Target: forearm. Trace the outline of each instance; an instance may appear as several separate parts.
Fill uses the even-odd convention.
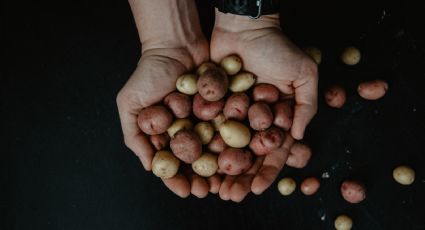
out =
[[[226,14],[221,12],[216,9],[215,14],[216,19],[215,20],[215,27],[225,30],[227,32],[241,32],[247,30],[252,30],[268,28],[280,28],[279,14],[264,15],[257,19],[252,19],[247,16],[236,15],[228,13]]]

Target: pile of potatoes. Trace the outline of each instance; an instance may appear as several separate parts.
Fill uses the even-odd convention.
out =
[[[253,163],[255,157],[264,155],[279,147],[283,143],[285,136],[285,130],[291,129],[293,113],[293,102],[284,98],[275,86],[268,84],[256,84],[256,79],[253,74],[242,70],[242,62],[239,57],[232,55],[223,59],[219,65],[211,62],[204,63],[197,68],[196,73],[186,73],[179,77],[176,82],[177,91],[171,93],[164,98],[162,102],[148,107],[141,110],[138,116],[138,124],[140,128],[150,139],[151,144],[156,150],[152,163],[152,170],[155,175],[162,178],[169,178],[174,176],[178,171],[181,164],[190,164],[195,173],[204,177],[208,177],[218,173],[230,175],[239,175],[247,171]],[[294,151],[302,154],[293,154],[291,159],[293,167],[304,167],[308,160],[303,151]]]

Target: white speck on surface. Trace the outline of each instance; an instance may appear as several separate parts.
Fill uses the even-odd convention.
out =
[[[418,110],[415,108],[414,107],[412,111],[415,112]]]
[[[321,221],[325,221],[326,217],[326,213],[325,213],[320,217]]]
[[[321,177],[324,179],[330,178],[330,174],[327,172],[323,172],[325,173],[322,173]]]
[[[345,151],[346,154],[351,154],[353,152],[351,150],[347,148]]]

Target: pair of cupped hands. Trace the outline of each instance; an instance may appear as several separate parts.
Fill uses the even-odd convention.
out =
[[[146,150],[146,145],[150,145],[149,138],[142,133],[137,123],[137,116],[141,109],[159,102],[167,95],[176,89],[175,85],[177,79],[181,74],[191,71],[202,63],[210,60],[217,63],[223,58],[231,54],[235,54],[242,58],[244,69],[254,74],[257,78],[257,83],[267,83],[275,85],[283,94],[295,96],[295,109],[292,126],[281,147],[262,157],[257,157],[253,165],[246,173],[236,176],[224,176],[216,174],[208,178],[201,177],[188,170],[183,170],[174,177],[162,180],[169,189],[180,197],[187,197],[192,194],[200,198],[206,197],[209,192],[218,193],[221,199],[240,202],[251,192],[258,195],[264,192],[274,181],[285,164],[288,157],[290,148],[295,140],[303,138],[305,128],[317,111],[317,88],[318,82],[317,67],[313,60],[297,47],[282,33],[278,15],[263,16],[259,19],[255,20],[242,16],[223,14],[217,11],[215,24],[210,43],[206,40],[199,27],[199,22],[192,22],[189,30],[175,30],[176,39],[171,39],[168,35],[174,32],[168,32],[167,36],[149,39],[146,34],[142,34],[142,54],[136,69],[117,97],[117,102],[125,143],[139,158],[146,170],[150,170],[154,152]],[[139,27],[139,34],[143,32]],[[137,14],[135,16],[137,25]]]

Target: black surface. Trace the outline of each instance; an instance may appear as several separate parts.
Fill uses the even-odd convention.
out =
[[[331,6],[298,4],[294,5],[284,4],[281,11],[284,30],[299,46],[316,45],[324,52],[323,63],[320,67],[320,90],[332,83],[340,83],[347,88],[348,102],[340,111],[326,107],[321,96],[319,102],[319,112],[307,130],[306,140],[313,148],[314,154],[308,166],[302,170],[285,168],[280,175],[292,176],[299,182],[304,177],[328,172],[331,178],[322,180],[322,187],[316,195],[307,198],[298,191],[288,197],[281,197],[274,185],[261,196],[250,195],[240,204],[222,201],[213,194],[202,200],[194,198],[181,199],[174,195],[152,174],[143,170],[137,158],[124,146],[115,101],[115,96],[135,67],[140,55],[140,45],[127,1],[106,2],[102,1],[40,3],[24,4],[20,1],[5,4],[1,33],[2,61],[0,88],[2,148],[1,172],[2,209],[7,211],[0,218],[3,229],[253,229],[331,229],[336,215],[346,213],[353,217],[355,229],[425,229],[425,156],[425,102],[424,80],[425,52],[423,31],[424,25],[423,8],[399,4],[374,7],[363,7],[341,4]],[[363,100],[354,92],[359,81],[376,78],[387,79],[391,88],[383,99],[371,102]],[[358,178],[367,184],[367,200],[357,205],[348,204],[339,195],[339,186],[342,180],[351,177]],[[406,187],[393,182],[392,169],[402,163],[410,165],[416,170],[416,182]],[[339,62],[339,53],[346,45],[357,45],[363,52],[363,59],[357,67],[346,67]],[[204,1],[200,1],[202,23],[206,34],[210,34],[213,21],[212,11]]]

